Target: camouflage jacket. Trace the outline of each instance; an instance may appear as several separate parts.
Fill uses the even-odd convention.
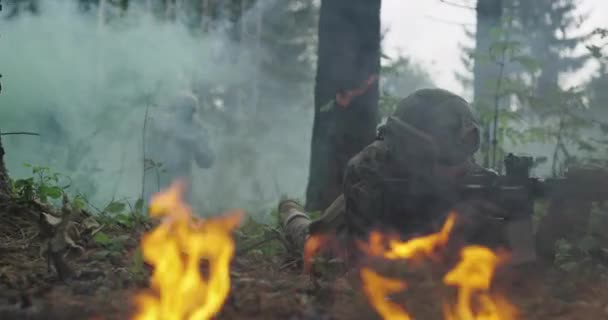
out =
[[[377,229],[398,232],[403,235],[423,234],[437,228],[457,199],[450,184],[430,178],[429,173],[433,170],[430,163],[413,163],[408,167],[398,165],[384,141],[379,138],[351,159],[347,165],[344,177],[343,192],[318,220],[311,222],[310,233],[322,233],[331,230],[347,237],[365,237],[370,230]],[[471,162],[468,171],[487,171],[481,167]],[[392,184],[393,181],[405,181],[405,183]]]

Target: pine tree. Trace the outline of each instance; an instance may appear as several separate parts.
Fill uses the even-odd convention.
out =
[[[520,34],[525,40],[525,44],[531,56],[539,63],[540,71],[535,78],[535,84],[536,94],[541,97],[550,95],[561,89],[559,83],[559,75],[580,70],[590,58],[590,54],[575,55],[571,52],[580,45],[586,37],[573,35],[583,18],[576,13],[578,0],[537,0],[533,1],[521,0],[514,0],[514,10],[515,18],[518,23]]]

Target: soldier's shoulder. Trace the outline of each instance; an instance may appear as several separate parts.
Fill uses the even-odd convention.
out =
[[[350,160],[347,165],[347,168],[354,169],[363,169],[374,168],[387,160],[388,152],[386,145],[383,141],[378,140],[367,146],[361,151],[353,157]]]
[[[374,177],[379,177],[383,169],[388,158],[388,150],[384,141],[378,140],[363,149],[363,150],[350,159],[346,167],[345,182],[350,183],[354,182],[356,180],[370,179]]]

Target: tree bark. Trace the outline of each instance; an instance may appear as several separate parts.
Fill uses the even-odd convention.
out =
[[[483,61],[477,57],[487,57],[493,40],[491,34],[491,29],[500,26],[503,10],[503,0],[478,0],[476,11],[477,18],[476,35],[475,34],[476,42],[474,65],[473,71],[474,77],[474,103],[478,111],[487,111],[493,96],[495,87],[491,84],[496,82],[498,74],[498,67],[494,61]],[[491,142],[490,127],[490,121],[482,121],[483,136],[481,148],[483,156],[483,167],[489,167],[490,163],[490,148]]]
[[[325,209],[341,193],[343,174],[347,161],[375,139],[378,118],[378,82],[373,78],[378,76],[380,68],[380,0],[326,0],[321,3],[318,34],[318,55],[315,91],[315,114],[314,119],[306,209],[312,211]],[[336,98],[347,96],[349,92],[354,93],[350,101]],[[329,102],[333,105],[328,111],[324,111]]]
[[[9,178],[6,167],[4,161],[4,154],[5,154],[0,135],[0,198],[7,199],[9,198],[10,192],[10,183]]]

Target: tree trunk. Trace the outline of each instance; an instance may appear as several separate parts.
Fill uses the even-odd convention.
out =
[[[321,3],[318,34],[318,55],[315,91],[315,112],[311,151],[311,157],[306,209],[312,211],[325,209],[342,191],[343,172],[349,159],[374,140],[378,121],[378,82],[376,81],[380,68],[380,0],[326,0]],[[352,93],[352,100],[344,99],[349,93]],[[331,108],[326,110],[329,102]]]
[[[491,102],[495,93],[495,88],[492,84],[496,82],[498,74],[498,66],[493,60],[483,61],[477,57],[481,56],[486,57],[489,55],[489,50],[493,40],[491,34],[491,29],[500,26],[503,8],[503,0],[478,0],[476,11],[477,17],[475,58],[473,71],[474,77],[474,102],[478,111],[483,113],[491,110]],[[489,167],[490,163],[490,151],[491,139],[490,130],[491,128],[489,120],[485,119],[482,124],[483,136],[481,148],[483,156],[483,167]]]
[[[10,194],[10,183],[9,178],[6,167],[5,166],[4,159],[4,155],[5,153],[2,145],[1,136],[0,137],[0,198],[3,199],[8,199]]]
[[[202,1],[201,8],[201,28],[203,32],[207,32],[209,29],[209,22],[211,14],[210,13],[210,1],[212,0],[200,0]]]

